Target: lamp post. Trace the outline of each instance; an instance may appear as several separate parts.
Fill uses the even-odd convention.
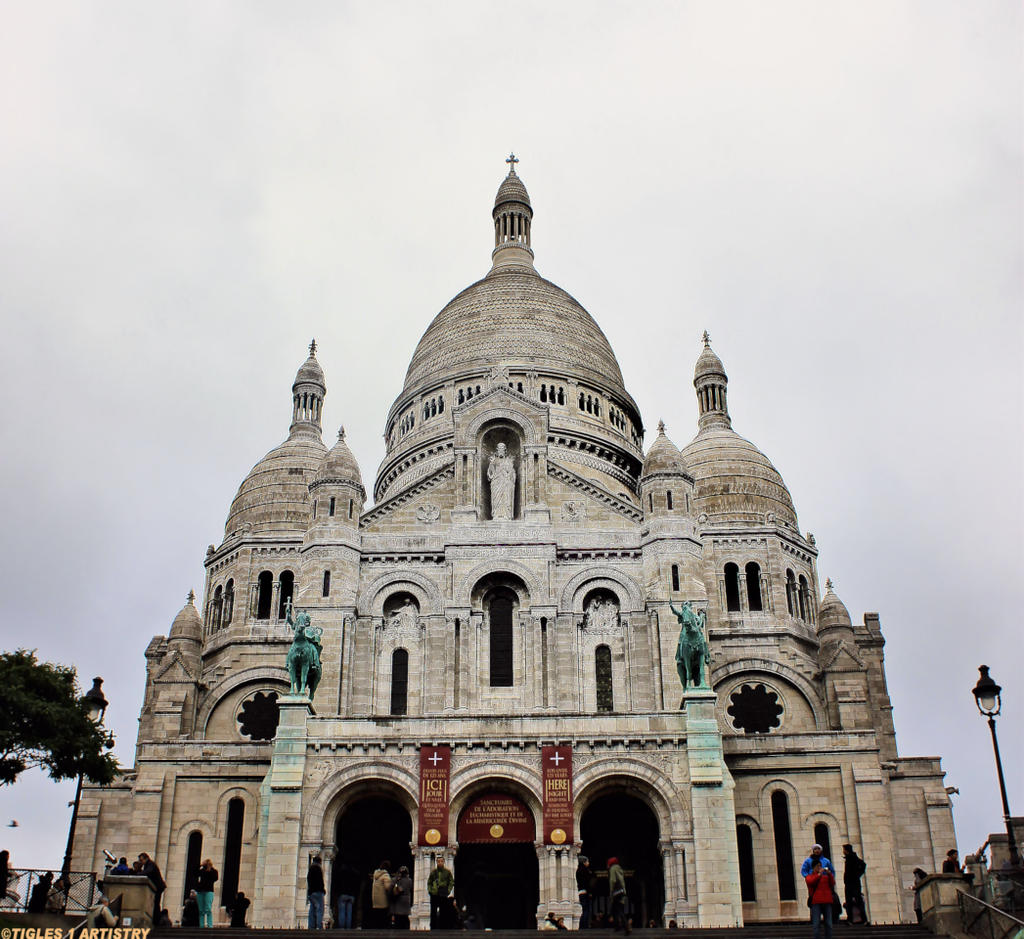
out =
[[[989,666],[983,665],[979,667],[980,677],[972,692],[980,713],[987,717],[993,745],[1005,825],[1007,833],[1010,863],[1015,867],[1020,866],[1020,859],[1012,824],[999,748],[996,733],[995,718],[1001,710],[1001,687],[989,676]]]
[[[84,775],[80,773],[78,778],[71,819],[67,844],[61,872],[61,877],[66,906],[69,887],[69,876],[71,864],[72,853]],[[97,676],[93,681],[93,686],[82,698],[88,709],[88,716],[95,724],[102,725],[103,720],[108,703],[103,694],[102,687],[103,679]],[[113,737],[109,743],[113,745]]]

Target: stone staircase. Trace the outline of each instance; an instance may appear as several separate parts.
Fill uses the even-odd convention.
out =
[[[636,929],[632,934],[639,939],[680,939],[681,935],[689,939],[811,939],[812,933],[809,921],[788,921],[756,923],[741,927],[725,928],[688,928],[684,930],[654,929]],[[833,939],[932,939],[932,933],[919,924],[849,925],[844,920],[833,927]],[[231,939],[310,939],[311,931],[303,929],[243,929],[224,927],[215,927],[227,931]],[[437,935],[456,935],[465,939],[525,939],[538,936],[539,930],[469,930],[450,933],[439,931]],[[210,939],[210,929],[177,928],[155,931],[153,935],[177,939]],[[409,931],[375,930],[362,929],[357,931],[361,939],[398,939],[409,935]],[[596,929],[585,931],[596,939],[620,936],[609,929]],[[333,939],[341,939],[342,931],[328,930],[326,935]]]

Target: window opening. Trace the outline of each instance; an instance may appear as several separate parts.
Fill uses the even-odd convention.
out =
[[[599,645],[595,651],[596,690],[597,708],[598,712],[611,712],[613,708],[612,662],[610,648],[606,645]]]
[[[185,873],[182,903],[186,901],[196,879],[201,863],[202,845],[203,837],[201,831],[194,831],[189,834],[184,869]]]
[[[752,561],[745,566],[746,583],[748,598],[748,609],[751,611],[763,611],[763,605],[760,580],[761,576],[760,568],[757,563]]]
[[[330,594],[331,576],[330,570],[324,570],[323,577],[322,596],[327,598]]]
[[[279,578],[279,592],[278,619],[283,621],[286,616],[288,602],[293,598],[294,590],[294,574],[290,571],[283,571]]]
[[[743,823],[737,823],[737,839],[741,896],[742,902],[751,902],[756,900],[756,893],[752,831],[750,825]]]
[[[771,802],[779,892],[781,900],[797,900],[794,870],[788,798],[784,791],[777,790],[772,793]]]
[[[336,497],[330,497],[329,504],[328,515],[332,518],[335,514],[336,506]]]
[[[407,714],[408,678],[408,652],[403,647],[394,651],[392,656],[390,715],[401,716]]]
[[[814,825],[814,842],[821,845],[824,857],[833,860],[829,828],[827,823],[819,822]]]
[[[511,687],[513,683],[513,621],[514,599],[509,590],[496,590],[490,600],[489,609],[490,631],[490,686],[495,687]]]
[[[724,571],[726,598],[726,605],[727,611],[732,612],[740,611],[739,577],[739,569],[737,564],[731,562],[725,565]]]
[[[237,895],[240,869],[245,805],[241,798],[232,798],[228,804],[221,886],[222,891],[221,906],[230,906]]]
[[[273,588],[273,574],[269,571],[264,571],[259,574],[258,578],[256,618],[260,620],[266,620],[270,618]]]
[[[671,572],[672,592],[678,592],[680,588],[679,571],[678,565],[672,563],[671,568]]]

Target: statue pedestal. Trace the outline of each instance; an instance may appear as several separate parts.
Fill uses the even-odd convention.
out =
[[[296,887],[299,868],[299,849],[301,840],[302,790],[305,770],[307,738],[307,718],[314,714],[309,697],[289,694],[279,697],[280,718],[274,742],[271,766],[262,784],[254,902],[252,924],[257,927],[295,928],[298,912]]]
[[[695,881],[698,889],[697,902],[698,922],[701,927],[730,927],[742,924],[742,908],[735,826],[734,783],[724,760],[722,738],[716,715],[717,697],[713,689],[701,688],[684,691],[682,706],[686,720],[686,743],[692,807]]]
[[[107,874],[103,880],[103,888],[110,901],[121,898],[121,922],[123,926],[148,930],[153,927],[153,915],[155,899],[155,891],[149,877],[142,875],[119,875]]]

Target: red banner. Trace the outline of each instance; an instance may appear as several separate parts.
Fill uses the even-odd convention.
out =
[[[427,747],[420,748],[420,783],[418,821],[418,845],[446,846],[448,842],[449,790],[451,751],[450,746]]]
[[[489,794],[476,799],[464,810],[458,822],[457,833],[459,843],[532,843],[535,838],[535,826],[532,814],[517,798],[502,794]]]
[[[568,746],[544,746],[541,750],[543,794],[543,823],[544,843],[559,845],[573,842],[574,823],[572,785],[572,749]]]

